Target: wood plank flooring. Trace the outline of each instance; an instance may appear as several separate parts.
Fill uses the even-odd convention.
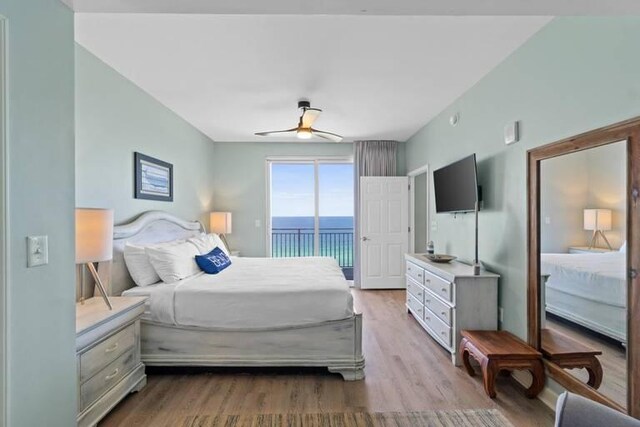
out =
[[[498,379],[496,400],[489,399],[484,392],[480,376],[469,377],[463,369],[452,366],[448,353],[433,341],[406,311],[404,305],[405,291],[365,291],[353,290],[357,309],[363,312],[364,324],[364,348],[366,364],[364,381],[346,382],[338,375],[329,374],[323,369],[196,369],[186,370],[148,369],[148,384],[141,392],[131,395],[117,406],[102,422],[100,426],[174,426],[190,415],[281,413],[374,412],[467,409],[497,408],[516,426],[553,426],[553,413],[539,401],[525,398],[521,387],[509,378]]]
[[[624,407],[627,407],[627,367],[626,352],[623,347],[601,338],[596,334],[590,333],[585,329],[567,322],[561,322],[547,316],[546,322],[548,328],[557,330],[585,344],[594,349],[601,350],[603,354],[598,356],[603,369],[603,381],[598,391]],[[588,373],[583,369],[572,369],[566,371],[586,383],[588,379]]]

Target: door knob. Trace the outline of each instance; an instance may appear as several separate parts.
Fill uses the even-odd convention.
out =
[[[363,241],[367,241],[370,240],[368,237],[364,236],[360,239]]]

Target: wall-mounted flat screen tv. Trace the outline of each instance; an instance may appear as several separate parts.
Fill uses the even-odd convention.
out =
[[[477,178],[476,155],[474,154],[434,171],[433,175],[436,210],[437,213],[454,213],[474,211],[476,202],[479,200],[479,192]]]

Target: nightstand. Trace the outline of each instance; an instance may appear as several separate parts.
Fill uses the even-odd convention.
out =
[[[586,246],[582,246],[578,247],[569,247],[569,253],[572,254],[576,254],[599,253],[603,253],[616,252],[616,250],[610,250],[607,248],[594,247],[590,248]]]
[[[85,300],[84,304],[76,303],[76,349],[78,400],[78,411],[77,420],[78,426],[95,426],[114,406],[131,392],[141,390],[146,384],[145,366],[141,363],[140,348],[140,319],[144,311],[145,297],[110,297],[114,310],[108,309],[101,297]]]

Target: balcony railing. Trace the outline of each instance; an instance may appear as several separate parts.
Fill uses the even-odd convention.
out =
[[[271,252],[273,257],[293,257],[314,256],[315,237],[313,228],[273,228],[271,239]],[[324,228],[319,230],[319,256],[327,256],[335,258],[343,270],[353,268],[353,256],[354,230],[351,228]]]

